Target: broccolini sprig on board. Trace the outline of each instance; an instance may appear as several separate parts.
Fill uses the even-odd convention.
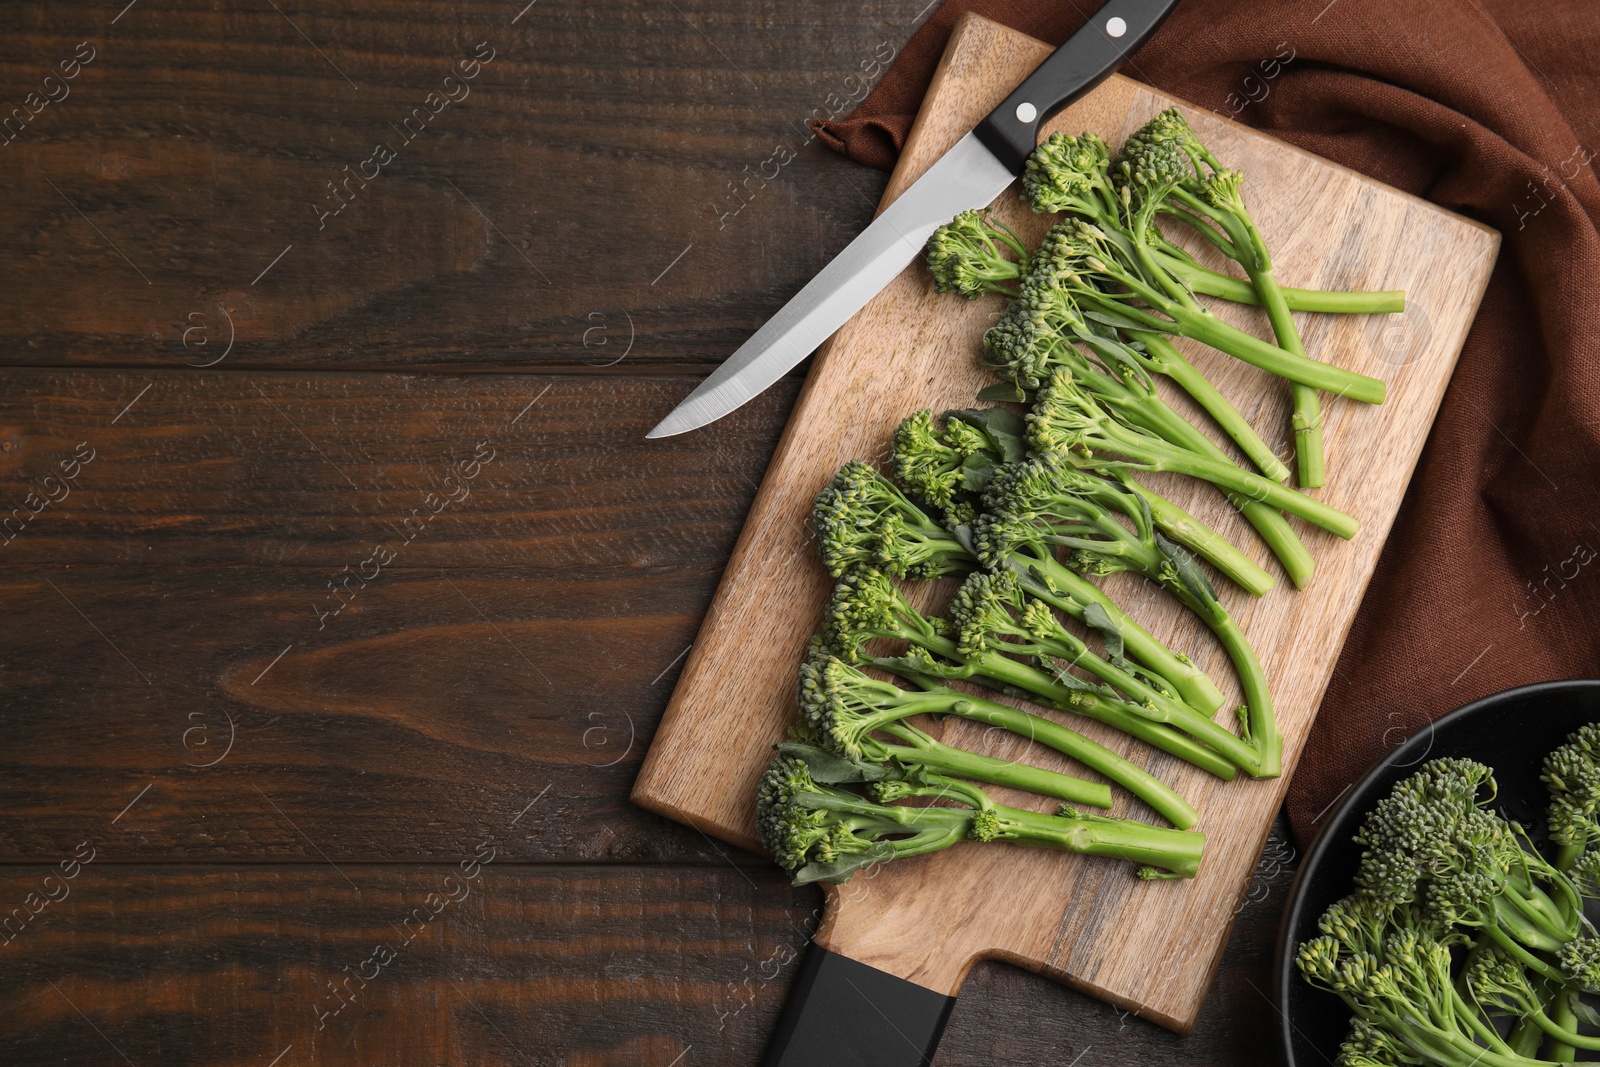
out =
[[[1154,827],[1137,821],[1082,814],[1064,805],[1055,816],[996,804],[979,787],[915,767],[902,777],[872,782],[870,798],[840,787],[816,782],[804,758],[779,753],[757,787],[757,829],[765,846],[798,883],[846,881],[857,870],[874,863],[941,850],[964,840],[1001,841],[1126,860],[1138,864],[1141,878],[1194,877],[1206,842],[1202,833]],[[896,800],[925,799],[953,801],[961,806],[899,804]]]
[[[920,681],[920,688],[908,690],[872,676],[832,655],[819,651],[802,667],[798,689],[802,721],[826,749],[853,759],[860,758],[874,731],[920,714],[951,715],[1001,728],[1050,747],[1119,785],[1175,826],[1187,830],[1199,817],[1191,805],[1153,775],[1111,750],[1058,723],[1032,713],[949,688],[929,678]]]

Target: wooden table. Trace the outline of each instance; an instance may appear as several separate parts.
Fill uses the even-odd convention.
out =
[[[699,0],[197,4],[115,0],[112,4],[8,4],[0,42],[5,196],[0,202],[0,578],[8,611],[0,652],[0,1062],[145,1065],[748,1064],[758,1060],[820,901],[764,862],[631,807],[626,794],[798,387],[796,375],[710,430],[653,444],[642,434],[867,222],[885,177],[823,150],[804,123],[849,109],[926,13],[923,0],[751,5]],[[939,1064],[1262,1063],[1271,1051],[1270,954],[1293,852],[1269,847],[1199,1031],[1184,1040],[1045,980],[995,963],[966,983]]]

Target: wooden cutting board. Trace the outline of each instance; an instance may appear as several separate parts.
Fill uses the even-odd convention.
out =
[[[1177,479],[1151,483],[1226,534],[1281,579],[1261,600],[1219,581],[1222,597],[1257,648],[1274,693],[1284,740],[1284,778],[1224,782],[1082,719],[1071,725],[1149,767],[1196,806],[1209,839],[1200,877],[1188,882],[1139,883],[1127,865],[1001,845],[962,844],[940,854],[880,866],[827,891],[827,912],[816,941],[827,948],[951,996],[976,958],[998,957],[1067,982],[1178,1030],[1192,1028],[1236,912],[1484,291],[1500,241],[1496,232],[1187,104],[1183,112],[1219,158],[1247,174],[1246,195],[1285,285],[1322,288],[1407,290],[1407,311],[1391,316],[1297,315],[1309,354],[1388,382],[1388,401],[1375,407],[1323,395],[1328,484],[1314,495],[1362,519],[1362,530],[1348,543],[1292,519],[1319,564],[1307,589],[1295,590],[1251,530],[1210,487]],[[812,498],[847,459],[884,459],[893,427],[915,409],[972,406],[976,391],[994,380],[978,366],[978,339],[1002,303],[935,294],[921,262],[913,264],[836,334],[818,355],[635,786],[634,801],[728,841],[756,849],[752,793],[770,752],[795,717],[794,676],[832,585],[818,560],[808,521]],[[885,195],[888,204],[1050,52],[1048,46],[989,21],[969,16],[955,32]],[[1289,401],[1285,383],[1222,354],[1189,344],[1186,353],[1286,457]],[[1186,649],[1229,692],[1233,675],[1221,648],[1170,598],[1123,574],[1104,586],[1116,601],[1175,649]],[[1049,131],[1096,131],[1113,145],[1174,100],[1115,76],[1050,122]],[[1066,770],[1065,760],[1006,735],[952,719],[944,726],[946,741]],[[1049,221],[1026,212],[1012,188],[997,201],[1000,217],[1033,240]],[[1273,335],[1260,311],[1229,305],[1220,314],[1266,338]]]

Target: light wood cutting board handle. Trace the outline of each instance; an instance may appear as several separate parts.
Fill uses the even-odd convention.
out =
[[[858,1063],[875,1067],[917,1067],[930,1062],[966,973],[986,952],[968,936],[974,928],[969,908],[986,906],[980,894],[967,894],[959,904],[948,900],[950,885],[938,877],[927,877],[947,856],[928,856],[918,865],[879,864],[859,873],[844,885],[827,886],[824,916],[768,1050],[765,1067],[811,1067]]]

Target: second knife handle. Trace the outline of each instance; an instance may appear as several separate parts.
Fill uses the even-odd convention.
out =
[[[1050,56],[997,108],[975,128],[976,137],[1004,164],[1018,175],[1036,145],[1039,125],[1056,112],[1103,81],[1143,44],[1177,4],[1178,0],[1108,0],[1089,21]]]

